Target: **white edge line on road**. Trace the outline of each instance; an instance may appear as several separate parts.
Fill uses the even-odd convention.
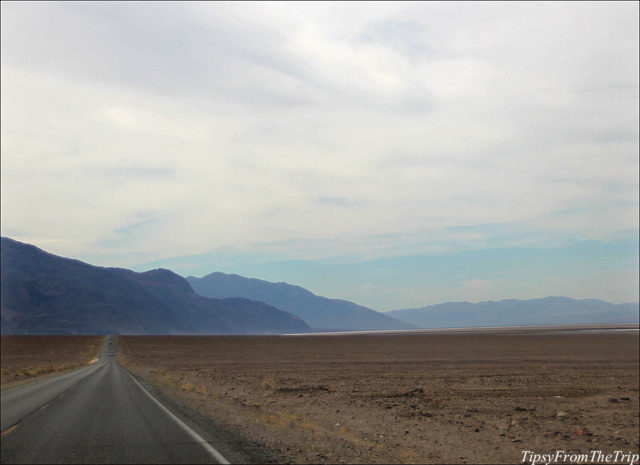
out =
[[[226,465],[231,464],[223,456],[197,433],[183,422],[153,396],[129,373],[128,373],[131,378],[149,398],[153,401],[171,418],[185,431],[206,449],[214,458],[217,461],[221,464]]]

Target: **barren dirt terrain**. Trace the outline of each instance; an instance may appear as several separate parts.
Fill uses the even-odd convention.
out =
[[[105,336],[47,336],[35,335],[23,336],[3,335],[1,339],[1,374],[0,379],[2,390],[37,378],[54,374],[80,367],[89,363],[97,357]]]
[[[303,463],[521,463],[523,449],[549,454],[559,449],[587,454],[590,450],[639,452],[639,340],[637,332],[552,334],[526,333],[284,336],[118,337],[118,351],[121,362],[137,375],[154,384],[163,396],[198,414],[212,418],[216,424],[268,452],[273,461]]]

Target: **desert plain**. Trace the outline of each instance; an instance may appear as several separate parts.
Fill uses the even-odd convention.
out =
[[[494,331],[485,332],[278,336],[118,336],[117,352],[121,364],[154,387],[159,397],[238,439],[239,443],[256,452],[256,461],[283,463],[522,463],[524,450],[546,453],[564,452],[585,454],[593,450],[639,454],[639,331],[633,331]]]

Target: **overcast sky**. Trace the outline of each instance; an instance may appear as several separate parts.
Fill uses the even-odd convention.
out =
[[[445,301],[543,297],[550,294],[621,302],[638,301],[639,145],[638,2],[540,3],[264,3],[2,2],[2,114],[1,179],[2,235],[36,245],[48,251],[102,265],[148,269],[162,265],[186,276],[222,271],[303,285],[318,294],[349,299],[382,311]]]

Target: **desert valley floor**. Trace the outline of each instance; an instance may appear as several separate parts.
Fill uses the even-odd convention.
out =
[[[120,362],[136,375],[152,383],[166,400],[206,419],[265,453],[259,460],[300,463],[521,463],[523,450],[584,453],[595,450],[639,453],[639,342],[637,330],[628,332],[532,332],[378,335],[165,337],[121,337],[117,338]]]
[[[521,463],[522,451],[584,453],[594,450],[639,454],[639,339],[637,329],[618,331],[471,331],[454,333],[274,336],[120,336],[116,339],[119,362],[149,385],[163,401],[224,435],[258,462],[300,463]],[[89,363],[98,352],[103,337],[53,336],[2,336],[2,389]]]

